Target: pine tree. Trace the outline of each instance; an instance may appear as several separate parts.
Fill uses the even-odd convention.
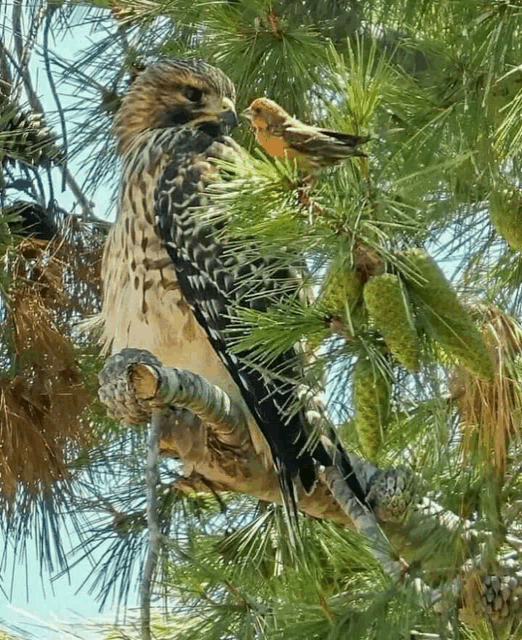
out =
[[[233,136],[250,154],[214,188],[236,242],[252,239],[284,260],[287,246],[304,257],[317,298],[310,307],[281,305],[267,314],[241,314],[238,346],[257,347],[259,366],[268,366],[272,355],[302,339],[320,350],[312,373],[328,379],[328,407],[345,448],[382,469],[404,469],[404,475],[381,475],[391,498],[378,512],[379,521],[396,552],[410,564],[402,583],[390,578],[369,551],[368,539],[334,522],[302,516],[298,541],[292,546],[281,508],[237,494],[213,494],[201,483],[189,490],[176,463],[164,461],[157,491],[159,526],[165,538],[153,591],[175,614],[157,614],[156,637],[199,638],[468,638],[519,637],[519,429],[522,408],[520,299],[522,228],[519,172],[522,75],[520,68],[522,9],[516,2],[354,0],[233,0],[217,2],[100,0],[87,7],[40,3],[31,15],[34,25],[59,37],[61,28],[78,29],[85,19],[108,29],[107,36],[73,63],[55,53],[50,64],[60,92],[65,82],[81,91],[82,106],[63,109],[62,149],[48,134],[37,136],[35,120],[24,118],[10,88],[1,102],[6,142],[0,144],[4,193],[2,251],[28,266],[23,242],[16,241],[11,220],[23,198],[16,167],[30,185],[38,184],[38,176],[88,148],[86,194],[105,184],[114,184],[116,168],[110,135],[111,121],[127,85],[142,66],[159,55],[203,58],[221,68],[237,85],[239,111],[255,97],[266,95],[303,120],[371,138],[362,156],[308,179],[291,163],[274,162],[257,149],[246,123]],[[43,492],[32,490],[32,478],[22,478],[6,498],[4,531],[15,537],[30,495],[35,526],[63,500],[76,512],[82,540],[75,557],[93,553],[103,541],[108,550],[91,575],[103,603],[115,594],[123,604],[139,583],[147,546],[144,478],[146,429],[127,429],[107,420],[100,405],[81,418],[89,424],[90,441],[67,440],[75,454],[64,459],[62,478],[48,478]],[[20,356],[13,334],[13,268],[3,275],[5,380],[14,383]],[[83,379],[92,379],[102,364],[91,347],[75,341]],[[415,578],[445,594],[436,607],[425,604],[415,588]],[[17,53],[15,36],[11,50],[0,48],[3,79]],[[412,513],[408,507],[426,498],[432,505]],[[444,511],[444,518],[428,513],[436,502]],[[71,326],[71,315],[65,315],[62,334]],[[14,37],[17,32],[16,3],[13,12]],[[46,313],[60,311],[42,303]]]

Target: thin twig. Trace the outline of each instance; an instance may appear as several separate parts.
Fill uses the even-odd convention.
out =
[[[33,185],[34,193],[34,197],[36,201],[44,207],[46,206],[45,199],[45,190],[43,182],[37,167],[27,166],[24,172],[28,175],[28,178],[31,179],[32,184],[36,183],[38,186],[40,195],[39,197],[35,190]],[[29,177],[32,176],[32,179]]]
[[[42,105],[33,87],[30,75],[27,69],[24,69],[17,61],[13,54],[6,48],[4,48],[3,52],[11,65],[16,71],[20,77],[24,85],[29,103],[32,109],[37,112],[43,113]],[[19,97],[18,95],[11,92],[11,100],[16,101]]]
[[[28,69],[31,51],[34,46],[35,38],[42,20],[46,12],[46,7],[41,7],[37,18],[32,21],[30,32],[26,38],[24,38],[22,27],[22,12],[23,4],[22,0],[15,0],[13,6],[13,20],[15,47],[19,62],[19,70],[21,70],[21,76],[27,91],[28,81],[31,85]]]
[[[93,212],[94,205],[85,195],[66,165],[62,164],[61,162],[57,162],[58,167],[61,171],[67,185],[71,190],[71,191],[76,198],[82,210],[82,217],[84,222],[104,222],[96,217]]]
[[[23,68],[27,68],[29,64],[31,52],[33,50],[37,34],[42,21],[47,11],[47,7],[44,3],[40,8],[36,17],[32,19],[27,37],[23,38],[21,19],[23,2],[20,0],[15,0],[13,11],[13,21],[15,28],[16,39],[15,44],[18,57]]]
[[[67,133],[64,113],[54,80],[50,64],[49,55],[49,35],[53,13],[59,5],[49,6],[46,16],[46,21],[43,34],[43,54],[45,67],[50,89],[58,111],[62,133],[62,144],[64,152],[63,168],[67,168],[67,158],[68,148]],[[62,171],[62,191],[65,191],[66,179],[64,171]]]
[[[162,540],[157,517],[157,497],[156,490],[159,483],[159,444],[165,410],[154,410],[151,419],[147,452],[146,471],[146,480],[147,498],[146,517],[149,534],[149,548],[145,562],[140,592],[141,628],[142,640],[151,640],[151,593]]]
[[[22,0],[14,0],[12,13],[13,19],[13,27],[15,38],[15,47],[19,61],[23,64],[24,53],[22,33],[21,13],[22,5]]]
[[[9,60],[6,53],[5,45],[0,38],[0,99],[4,96],[9,98],[12,88],[12,77],[11,70],[9,64]]]
[[[24,63],[27,68],[29,65],[30,57],[35,47],[36,40],[39,30],[44,18],[49,10],[54,11],[57,7],[48,6],[45,1],[38,10],[38,14],[33,18],[29,29],[29,33],[25,40]]]

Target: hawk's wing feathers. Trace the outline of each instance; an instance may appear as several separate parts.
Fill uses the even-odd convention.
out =
[[[277,471],[285,504],[296,512],[295,478],[299,478],[305,490],[310,491],[315,483],[317,463],[327,466],[334,462],[319,440],[310,438],[310,427],[305,410],[296,410],[301,372],[296,350],[290,349],[272,360],[273,377],[252,364],[253,353],[232,354],[230,332],[236,307],[266,311],[272,305],[296,294],[289,271],[273,257],[266,258],[250,247],[236,246],[227,240],[225,223],[212,218],[212,206],[206,186],[216,168],[210,159],[234,155],[234,145],[221,136],[235,121],[234,86],[222,72],[201,61],[167,60],[151,66],[138,76],[117,113],[114,128],[123,165],[118,218],[107,240],[103,261],[103,309],[105,338],[112,348],[135,347],[147,348],[168,366],[187,367],[219,385],[247,410],[254,441],[260,430],[266,442],[258,442],[260,456],[265,457],[268,446]],[[296,143],[315,149],[327,144],[339,154],[346,154],[351,139],[313,131],[304,137],[291,131]],[[340,456],[349,486],[361,502],[365,497],[346,455]]]
[[[195,147],[213,143],[210,139],[206,141],[202,132],[187,130],[176,134],[177,139],[172,151],[172,160],[163,173],[155,191],[155,214],[157,227],[175,267],[182,292],[200,324],[237,385],[249,409],[270,446],[275,465],[288,489],[292,478],[299,476],[305,490],[310,491],[315,481],[315,469],[311,453],[305,450],[307,435],[300,414],[290,415],[288,409],[295,393],[294,386],[289,382],[275,382],[262,375],[258,369],[247,363],[249,353],[232,354],[226,340],[226,332],[230,324],[234,305],[266,311],[270,299],[276,294],[279,298],[289,276],[261,257],[241,261],[237,251],[230,252],[217,241],[214,230],[195,215],[194,208],[204,204],[204,186],[210,166],[204,154],[195,158],[180,153],[180,133],[187,139],[191,137]],[[274,370],[295,378],[296,355],[293,350],[279,356],[274,363]],[[271,278],[252,277],[254,273],[262,274],[264,270],[272,272]]]
[[[307,445],[311,427],[306,423],[305,411],[291,412],[297,396],[297,386],[294,381],[299,378],[299,361],[296,351],[292,349],[276,357],[270,366],[277,375],[276,381],[251,364],[250,352],[234,354],[227,343],[227,331],[231,325],[234,308],[240,307],[266,311],[274,300],[281,300],[292,293],[289,286],[292,276],[289,270],[257,253],[256,258],[252,258],[252,248],[242,259],[237,250],[231,251],[217,240],[217,230],[197,214],[197,207],[208,203],[204,191],[211,165],[208,160],[213,145],[220,144],[196,129],[173,132],[172,159],[164,170],[155,190],[154,209],[157,228],[175,267],[180,288],[201,327],[237,385],[246,404],[269,445],[281,485],[283,497],[296,512],[295,480],[298,476],[305,491],[312,491],[316,480],[316,463],[328,466],[333,460],[318,440],[311,451]],[[345,454],[340,461],[350,488],[362,503],[366,497]],[[183,147],[199,149],[206,145],[206,150],[199,154],[187,154]]]

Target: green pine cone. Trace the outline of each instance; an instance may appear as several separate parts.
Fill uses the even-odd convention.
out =
[[[419,366],[419,347],[410,307],[406,292],[398,276],[391,274],[383,274],[371,278],[365,286],[363,293],[365,304],[376,327],[383,337],[390,351],[401,364],[410,371],[416,371]]]
[[[351,308],[359,301],[361,294],[361,284],[354,271],[346,269],[347,270],[330,273],[326,276],[322,294],[322,301],[326,309],[334,315],[342,315],[347,307]]]
[[[369,459],[375,459],[382,443],[384,428],[389,420],[390,412],[390,382],[378,366],[373,366],[370,360],[360,357],[355,366],[352,379],[355,414],[355,425],[362,451]]]
[[[457,359],[461,365],[473,374],[484,379],[491,380],[494,376],[493,362],[479,330],[469,314],[459,300],[456,293],[434,260],[424,250],[412,249],[403,254],[412,269],[403,275],[411,288],[426,305],[424,309],[429,324],[437,340],[447,353]]]
[[[495,194],[490,198],[490,212],[492,223],[497,231],[508,243],[515,250],[522,251],[522,194],[518,189],[514,189]]]

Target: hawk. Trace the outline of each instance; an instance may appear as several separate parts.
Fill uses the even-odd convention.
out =
[[[309,429],[304,411],[289,412],[297,393],[296,383],[268,378],[248,363],[248,353],[232,354],[228,329],[236,306],[266,311],[272,302],[288,295],[288,273],[273,261],[258,254],[255,259],[242,257],[237,248],[228,251],[221,228],[206,215],[212,204],[206,187],[216,169],[212,157],[236,157],[237,147],[224,135],[236,124],[234,85],[221,71],[200,60],[165,60],[148,67],[136,78],[115,117],[114,128],[122,172],[117,219],[108,236],[101,267],[104,291],[102,313],[105,339],[113,353],[127,347],[149,349],[164,365],[193,371],[227,392],[244,410],[257,451],[273,462],[278,473],[284,502],[296,508],[296,489],[299,485],[311,492],[316,478],[316,464],[329,465],[332,461],[321,443],[308,446]],[[296,353],[292,350],[280,356],[274,365],[290,379],[295,376]],[[346,474],[359,500],[365,498],[346,457]]]
[[[295,118],[291,117],[279,104],[267,98],[256,98],[242,114],[250,121],[256,140],[270,156],[285,158],[295,158],[298,164],[304,168],[317,168],[334,165],[350,157],[357,156],[365,157],[364,153],[358,151],[357,146],[368,141],[369,137],[362,137],[308,125]]]

